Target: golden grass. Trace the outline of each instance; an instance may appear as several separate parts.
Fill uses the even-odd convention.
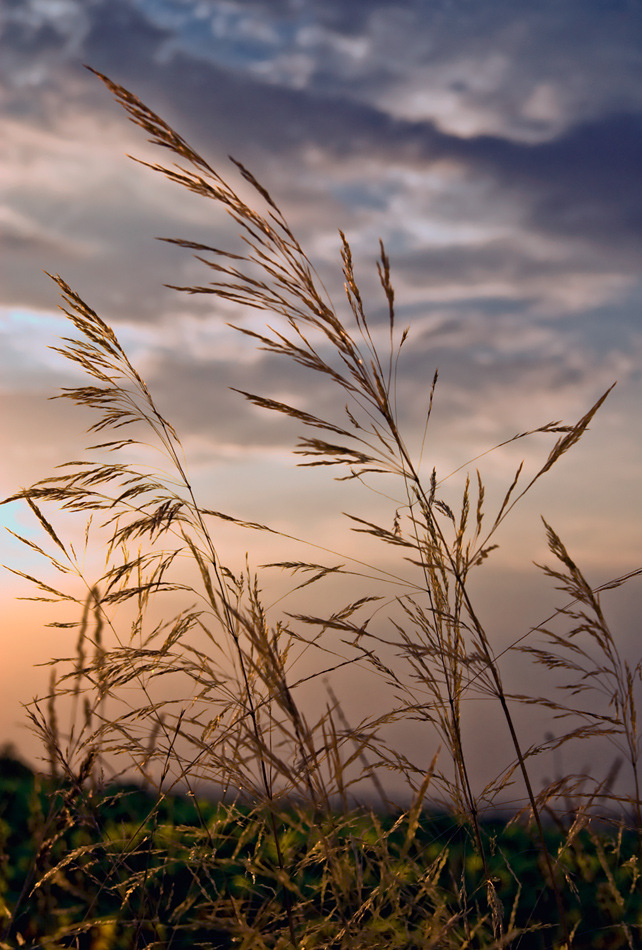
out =
[[[399,594],[382,605],[379,593],[338,605],[322,616],[284,613],[275,622],[263,607],[259,581],[250,568],[235,574],[225,563],[214,542],[217,519],[276,534],[272,528],[205,507],[195,495],[177,432],[163,415],[111,329],[60,277],[56,277],[75,336],[64,339],[59,352],[87,373],[92,384],[63,390],[62,396],[97,412],[92,431],[114,435],[89,449],[99,457],[71,463],[5,501],[25,500],[42,528],[52,552],[36,547],[64,581],[54,584],[13,571],[36,585],[38,599],[68,601],[78,614],[77,654],[51,684],[50,697],[30,712],[48,750],[51,777],[71,790],[57,821],[69,821],[74,793],[87,805],[86,787],[100,784],[101,769],[133,769],[160,796],[205,778],[248,809],[243,820],[270,845],[271,867],[260,848],[246,858],[246,876],[271,880],[260,907],[232,892],[208,893],[202,882],[217,862],[217,828],[205,827],[185,861],[193,876],[193,920],[213,920],[242,947],[481,947],[520,946],[510,907],[504,908],[487,860],[491,845],[480,821],[480,805],[517,780],[525,787],[526,810],[535,824],[547,882],[557,902],[558,933],[542,945],[574,945],[560,855],[549,854],[542,816],[565,798],[574,804],[568,847],[597,806],[620,800],[608,784],[587,790],[574,776],[536,793],[528,771],[531,757],[577,736],[607,735],[622,747],[633,777],[636,797],[625,802],[641,830],[636,696],[642,671],[621,658],[598,598],[548,524],[549,545],[559,567],[545,569],[571,601],[554,618],[571,620],[571,633],[545,628],[546,647],[521,643],[534,662],[567,672],[566,701],[510,695],[505,686],[499,660],[470,594],[470,576],[492,552],[496,531],[520,500],[580,439],[608,394],[604,393],[576,424],[552,422],[513,437],[517,441],[542,432],[556,437],[546,459],[524,484],[520,465],[495,513],[486,516],[483,479],[467,480],[457,514],[441,496],[436,470],[425,480],[400,428],[396,398],[399,357],[410,331],[397,328],[390,262],[382,244],[377,270],[388,313],[388,341],[385,351],[376,344],[356,279],[350,246],[341,233],[341,262],[350,320],[335,311],[304,252],[272,197],[241,163],[234,163],[266,211],[255,210],[171,128],[128,91],[97,73],[138,126],[182,163],[148,167],[223,208],[240,227],[247,247],[243,255],[180,239],[172,243],[194,251],[213,278],[210,283],[176,289],[206,294],[278,315],[283,329],[239,330],[263,349],[321,375],[346,403],[343,416],[327,418],[263,395],[240,391],[256,406],[290,417],[306,428],[295,449],[303,465],[330,466],[339,478],[366,480],[382,474],[396,480],[397,498],[389,526],[351,516],[353,528],[399,555]],[[469,827],[480,863],[484,894],[447,896],[438,882],[444,859],[427,863],[414,843],[418,820],[430,789]],[[301,687],[351,663],[373,668],[396,696],[396,706],[351,727],[330,685],[327,706],[312,717],[300,704]],[[462,731],[462,703],[480,691],[499,705],[514,763],[484,790],[475,790]],[[402,775],[412,796],[412,806],[397,820],[406,840],[395,860],[375,811],[368,817],[376,838],[357,831],[349,797],[354,784],[368,777],[383,799],[382,769]],[[100,577],[85,577],[81,560],[47,514],[50,507],[87,516],[87,539],[107,531],[106,568]],[[509,704],[519,699],[580,720],[564,737],[523,748]],[[415,766],[386,742],[386,725],[404,719],[420,719],[433,729],[442,753]],[[121,459],[137,440],[115,432],[130,427],[161,450],[171,471],[152,475]],[[292,559],[273,565],[310,585],[346,571],[344,567]],[[180,592],[187,605],[170,619],[150,623],[152,602]],[[161,932],[148,936],[149,908],[140,907],[137,945],[169,946]],[[291,661],[302,647],[318,656],[315,673],[299,679]],[[302,882],[309,866],[321,868],[321,908],[313,903]],[[609,712],[588,711],[580,701],[593,690],[605,695]],[[71,704],[70,728],[63,730],[55,706],[66,694]],[[63,868],[41,866],[40,891]],[[113,867],[128,866],[121,841],[112,854]],[[84,595],[63,586],[69,574],[84,584]],[[132,861],[132,890],[142,883],[137,862]],[[435,373],[426,420],[429,425],[437,377]],[[192,580],[185,581],[185,561],[193,564]]]

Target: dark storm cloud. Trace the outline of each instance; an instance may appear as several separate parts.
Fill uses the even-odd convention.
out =
[[[410,122],[396,119],[381,109],[349,99],[349,88],[344,95],[323,95],[313,89],[296,90],[265,84],[255,77],[228,70],[178,54],[165,64],[158,61],[158,53],[169,34],[150,23],[135,8],[123,1],[97,6],[82,51],[92,65],[138,91],[153,106],[205,145],[255,159],[257,151],[271,156],[284,155],[293,163],[297,152],[311,145],[324,149],[330,159],[375,154],[381,162],[391,161],[429,168],[434,161],[453,160],[462,163],[471,175],[486,175],[503,189],[512,188],[534,227],[555,233],[626,245],[641,238],[642,226],[642,113],[605,114],[569,127],[548,142],[519,142],[497,135],[459,136],[442,132],[434,122]],[[605,14],[599,7],[594,11],[597,18]]]
[[[50,6],[27,2],[10,5],[11,70],[5,84],[15,120],[38,135],[44,128],[64,138],[67,119],[74,113],[94,118],[89,135],[100,135],[101,126],[125,130],[117,145],[136,153],[136,136],[103,87],[80,66],[85,61],[133,90],[214,161],[230,151],[253,168],[302,227],[294,226],[302,242],[349,220],[356,235],[383,226],[400,194],[408,210],[393,256],[396,273],[415,287],[427,287],[422,301],[415,295],[405,306],[406,314],[432,312],[428,303],[456,294],[463,322],[457,346],[477,345],[468,315],[498,318],[510,311],[517,321],[537,321],[537,304],[555,289],[572,285],[571,313],[591,295],[594,280],[604,278],[605,297],[619,292],[617,280],[633,274],[642,223],[640,188],[642,109],[636,111],[631,76],[640,57],[632,24],[627,38],[627,4],[568,3],[564,10],[552,3],[520,11],[514,4],[442,3],[226,3],[224,9],[271,26],[253,64],[246,49],[220,63],[181,26],[197,6],[147,0],[69,0]],[[205,279],[165,245],[155,245],[151,235],[175,235],[220,243],[212,234],[214,216],[181,216],[183,195],[169,205],[121,188],[120,171],[101,178],[105,155],[99,152],[81,192],[73,170],[63,202],[55,164],[49,180],[21,182],[13,193],[25,216],[11,218],[9,301],[46,308],[56,295],[33,267],[58,268],[92,305],[128,322],[162,324],[164,316],[182,309],[205,317],[213,313],[210,297],[181,303],[159,286],[162,279],[181,284]],[[441,117],[407,118],[403,90],[418,91],[426,81],[427,91],[454,90],[463,108],[479,108],[481,128],[486,120],[493,131],[459,133]],[[403,236],[420,218],[437,223],[466,222],[470,209],[460,184],[481,183],[475,237],[462,243]],[[552,122],[516,115],[515,89],[526,98],[542,78],[553,81],[553,103],[566,83],[573,93],[562,117]],[[439,186],[422,198],[423,181],[444,167],[455,170],[455,184],[447,196]],[[503,64],[497,80],[476,85],[476,74],[495,53]],[[282,63],[294,50],[310,66],[300,83]],[[493,233],[500,198],[513,215],[498,239]],[[588,54],[597,49],[604,62],[615,62],[617,49],[623,50],[613,72],[594,70]],[[594,82],[600,89],[598,113],[585,106]],[[188,369],[176,364],[177,387],[187,386]],[[518,232],[544,240],[534,251]],[[308,163],[311,149],[320,156],[312,174]],[[577,43],[569,43],[569,27],[576,29]],[[213,16],[219,5],[198,7]],[[560,240],[571,245],[559,256]],[[396,103],[385,92],[399,90]],[[47,260],[55,246],[58,261]]]
[[[490,174],[501,187],[516,188],[531,206],[531,220],[535,226],[563,234],[588,237],[602,241],[640,241],[642,233],[642,114],[615,114],[576,126],[552,141],[535,144],[514,143],[492,136],[479,136],[470,140],[441,142],[445,154],[463,159],[472,169]]]
[[[411,24],[423,27],[430,54],[438,62],[453,54],[463,55],[501,25],[498,41],[508,48],[512,25],[518,23],[513,4],[484,4],[396,4],[393,12],[388,4],[326,4],[319,8],[255,3],[247,6],[275,21],[307,13],[316,26],[334,31],[325,42],[337,35],[366,33],[378,16],[390,15],[391,45],[388,65],[367,55],[355,88],[347,78],[325,81],[313,71],[307,87],[298,89],[265,81],[265,77],[242,68],[231,69],[178,50],[167,59],[163,53],[173,34],[149,3],[146,8],[125,0],[77,7],[79,19],[70,16],[76,5],[63,4],[57,17],[19,15],[8,27],[7,45],[13,58],[13,107],[22,111],[28,92],[36,108],[37,77],[23,79],[35,62],[48,63],[48,96],[57,85],[57,105],[64,112],[70,78],[83,89],[79,95],[89,108],[108,111],[107,98],[80,69],[81,59],[129,87],[203,149],[219,154],[231,152],[254,166],[281,156],[291,167],[310,145],[324,152],[329,169],[334,161],[364,155],[382,164],[397,163],[428,172],[436,162],[455,161],[471,176],[483,176],[522,205],[525,223],[551,233],[601,242],[604,238],[621,249],[639,240],[642,224],[642,112],[605,112],[586,121],[570,122],[547,141],[514,141],[509,135],[481,134],[463,136],[444,131],[435,120],[409,121],[358,98],[358,85],[388,74],[404,75],[411,83],[413,61],[421,62]],[[534,29],[521,70],[527,75],[545,39],[551,43],[548,57],[557,60],[562,24],[574,25],[580,38],[592,43],[599,28],[606,46],[622,37],[628,5],[622,4],[570,4],[566,16],[555,11],[559,5],[544,4],[550,20],[541,11],[524,13],[524,22]],[[402,41],[406,36],[410,44],[409,66],[404,67]],[[494,91],[498,102],[510,99],[511,89]],[[584,63],[583,83],[590,85],[589,65]],[[49,98],[49,122],[55,122],[55,111]],[[521,29],[514,42],[523,45]],[[323,56],[314,67],[323,70]],[[452,35],[443,32],[449,23]],[[307,54],[314,60],[314,46]]]

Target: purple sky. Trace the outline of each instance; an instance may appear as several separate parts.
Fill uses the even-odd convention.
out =
[[[3,7],[2,283],[0,294],[0,492],[4,497],[82,451],[87,416],[48,395],[80,379],[49,347],[67,330],[45,270],[62,275],[115,329],[163,409],[178,430],[203,504],[310,539],[347,557],[374,560],[380,555],[350,530],[342,511],[393,517],[395,506],[357,486],[295,468],[291,451],[299,429],[250,407],[230,386],[289,400],[313,412],[330,405],[326,383],[289,370],[224,325],[249,315],[205,297],[186,297],[162,286],[206,281],[203,268],[181,249],[153,240],[157,236],[180,237],[238,249],[236,230],[219,210],[126,159],[163,160],[83,65],[85,62],[130,89],[167,120],[219,170],[236,182],[227,154],[243,161],[270,190],[341,309],[338,227],[347,233],[374,326],[385,316],[374,265],[381,236],[391,258],[400,324],[410,326],[410,346],[401,367],[399,397],[409,444],[420,443],[427,389],[437,367],[440,377],[425,463],[442,477],[513,434],[555,420],[576,421],[616,379],[617,385],[581,443],[549,476],[505,528],[478,593],[502,647],[542,620],[557,597],[530,562],[548,560],[540,513],[551,522],[595,585],[642,565],[641,315],[642,161],[642,8],[637,0],[542,0],[536,4],[502,0],[369,1],[343,0],[5,0]],[[43,627],[40,609],[14,600],[28,591],[7,573],[0,588],[4,615],[1,736],[27,744],[20,707],[46,680],[33,664],[73,651],[72,640]],[[547,457],[550,439],[498,450],[478,463],[496,505],[524,453],[533,465]],[[635,657],[641,587],[636,581],[613,608],[624,651]],[[235,564],[249,546],[255,565],[274,558],[264,538],[229,538],[229,560]],[[39,568],[27,550],[7,536],[0,550],[5,561],[29,573]],[[38,537],[27,512],[15,505],[1,509],[6,526]],[[444,483],[444,497],[456,506],[461,480]],[[508,659],[507,675],[524,676]]]

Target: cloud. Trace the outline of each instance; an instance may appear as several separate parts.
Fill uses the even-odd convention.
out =
[[[349,86],[313,83],[302,89],[265,83],[255,73],[194,59],[181,51],[161,65],[154,53],[162,44],[161,31],[141,23],[132,7],[118,4],[102,7],[86,43],[86,52],[99,68],[151,94],[151,103],[209,150],[220,153],[221,145],[245,161],[273,166],[280,155],[291,164],[314,148],[325,154],[324,169],[330,178],[335,164],[373,154],[380,169],[371,168],[374,191],[387,163],[425,170],[445,162],[456,162],[469,176],[486,178],[523,208],[524,218],[530,226],[556,235],[608,243],[625,252],[639,237],[642,220],[640,192],[642,112],[609,111],[586,118],[569,115],[565,124],[545,141],[516,141],[507,134],[455,134],[443,130],[436,120],[411,121],[351,96]],[[140,35],[146,39],[136,57],[126,55],[127,46],[113,36]],[[343,194],[349,205],[355,192]]]
[[[642,230],[642,200],[639,193],[642,180],[642,112],[638,114],[615,114],[577,125],[552,141],[532,144],[515,143],[492,136],[479,136],[459,143],[451,142],[442,146],[453,157],[458,157],[473,169],[490,174],[504,188],[516,188],[531,204],[531,222],[537,227],[560,234],[607,242],[615,241],[620,245],[639,240]]]
[[[60,272],[123,336],[172,419],[204,451],[233,453],[252,444],[258,453],[279,452],[292,442],[292,427],[254,411],[226,389],[231,384],[284,397],[302,391],[307,406],[332,407],[322,382],[285,375],[280,363],[246,352],[222,326],[235,312],[210,297],[179,298],[161,283],[201,283],[208,275],[186,253],[153,240],[154,235],[185,237],[238,249],[238,235],[221,211],[125,161],[125,151],[155,162],[170,157],[149,146],[82,64],[84,60],[132,89],[225,171],[228,151],[249,165],[279,201],[343,314],[345,310],[338,267],[337,225],[348,231],[374,328],[386,317],[374,267],[378,235],[383,233],[393,264],[400,324],[411,323],[413,348],[401,386],[412,429],[420,432],[425,390],[437,364],[443,373],[442,418],[455,432],[477,433],[475,446],[537,403],[551,416],[556,399],[573,411],[615,374],[631,381],[640,338],[634,315],[642,206],[640,200],[642,93],[634,78],[640,53],[627,3],[548,3],[525,11],[503,0],[491,4],[355,3],[222,2],[207,5],[139,0],[70,0],[52,5],[29,0],[8,6],[11,69],[5,87],[8,190],[1,213],[6,226],[6,303],[33,310],[53,309],[56,290],[39,274],[43,268]],[[25,387],[37,381],[42,365],[24,366]]]
[[[603,244],[631,257],[640,232],[639,188],[641,111],[633,111],[627,70],[621,65],[612,81],[621,93],[605,95],[587,119],[577,92],[575,112],[570,102],[542,139],[524,140],[514,136],[518,121],[509,107],[517,76],[530,77],[526,111],[543,113],[558,102],[562,83],[575,69],[574,88],[590,89],[611,71],[588,69],[582,57],[599,42],[620,63],[622,44],[635,56],[635,47],[626,38],[626,5],[607,13],[599,4],[558,13],[550,4],[519,19],[513,7],[502,3],[451,10],[450,4],[436,4],[425,31],[416,29],[416,5],[371,4],[366,15],[359,4],[327,4],[318,16],[308,7],[218,4],[206,15],[198,5],[147,4],[122,1],[84,5],[80,26],[70,14],[79,5],[70,0],[46,14],[36,2],[15,9],[12,38],[18,78],[38,63],[40,85],[19,78],[10,81],[9,105],[24,121],[27,102],[41,124],[39,105],[46,111],[46,125],[68,138],[69,92],[74,96],[73,113],[107,119],[110,135],[118,119],[103,90],[80,69],[81,57],[130,87],[217,161],[230,151],[277,185],[291,181],[293,166],[306,180],[308,210],[332,193],[338,204],[359,214],[370,201],[384,219],[393,194],[385,177],[391,166],[406,170],[409,190],[422,190],[421,175],[446,183],[449,200],[445,208],[435,193],[425,214],[451,219],[466,214],[464,201],[457,206],[452,193],[469,180],[486,182],[485,225],[491,224],[498,197],[522,216],[523,225],[557,236]],[[509,63],[485,93],[451,77],[447,81],[462,94],[449,107],[452,125],[444,125],[439,112],[398,109],[409,97],[399,89],[399,81],[411,82],[428,34],[433,75],[420,85],[436,98],[456,57],[469,58],[468,73],[478,72],[473,53]],[[223,61],[215,55],[206,58],[195,40],[197,23],[227,43],[266,23],[264,48]],[[460,133],[455,118],[472,103],[477,110],[485,94],[504,116],[503,124]],[[313,63],[309,83],[274,78],[280,59],[294,51]],[[533,84],[545,43],[550,61],[569,61],[562,76]],[[332,183],[351,162],[362,176],[333,191]],[[577,17],[577,41],[569,46],[564,29]],[[359,54],[350,45],[357,37],[366,44]],[[313,169],[327,184],[312,185]],[[113,201],[111,195],[103,214],[103,229]],[[85,142],[96,136],[85,126]],[[57,59],[47,58],[51,48],[58,49]],[[82,149],[81,135],[75,135],[75,148]],[[402,174],[394,187],[404,189]],[[66,36],[63,46],[52,38]],[[389,56],[381,56],[385,40]]]
[[[345,401],[321,378],[265,353],[225,325],[231,320],[260,330],[264,316],[206,297],[179,295],[161,285],[203,283],[212,275],[182,249],[154,241],[155,236],[190,238],[233,250],[241,248],[238,227],[219,209],[126,160],[125,152],[152,162],[172,159],[148,143],[82,63],[88,63],[128,87],[174,126],[225,176],[245,188],[226,160],[230,152],[249,166],[277,199],[344,319],[350,319],[340,274],[338,226],[348,233],[374,339],[386,352],[388,312],[374,268],[381,234],[392,259],[398,331],[409,326],[396,385],[399,422],[414,460],[420,457],[427,479],[435,465],[443,498],[459,511],[466,469],[480,468],[487,487],[485,524],[491,522],[522,458],[532,474],[557,437],[542,434],[483,455],[493,444],[552,420],[576,421],[616,378],[618,384],[582,440],[502,527],[497,550],[479,580],[480,607],[499,643],[508,642],[546,614],[542,586],[523,579],[532,559],[548,560],[539,514],[543,512],[599,582],[637,566],[640,551],[642,444],[639,435],[642,347],[639,247],[641,230],[642,30],[638,0],[539,0],[528,5],[506,0],[127,0],[5,0],[2,101],[4,194],[0,206],[4,271],[0,317],[0,408],[3,496],[44,476],[69,458],[84,458],[94,414],[48,396],[80,379],[72,367],[47,348],[70,328],[55,312],[57,290],[41,271],[59,272],[114,328],[154,397],[181,437],[192,484],[201,503],[314,540],[318,559],[372,561],[385,556],[349,530],[342,510],[391,523],[404,492],[388,481],[332,482],[332,470],[296,470],[292,449],[303,426],[251,406],[230,386],[263,394],[342,421]],[[216,522],[215,541],[225,562],[243,569],[246,548],[253,564],[311,554],[264,535],[234,532]],[[38,617],[12,702],[30,698],[29,663],[49,656]],[[5,522],[38,542],[32,517],[17,504],[5,508]],[[429,392],[435,368],[440,374],[427,438],[421,450]],[[29,552],[7,547],[2,559],[30,571]],[[634,643],[636,609],[630,600],[623,629]],[[25,620],[5,608],[7,630],[25,628]],[[349,699],[367,690],[350,675],[344,691]]]

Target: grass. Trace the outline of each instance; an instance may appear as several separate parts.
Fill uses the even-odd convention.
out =
[[[467,480],[456,511],[435,471],[426,473],[409,448],[396,401],[399,361],[410,332],[397,326],[390,263],[382,244],[377,268],[388,326],[371,325],[355,276],[351,248],[341,232],[341,266],[348,308],[336,309],[273,198],[244,166],[233,163],[256,200],[250,205],[188,143],[130,92],[97,73],[137,126],[177,161],[147,166],[226,211],[242,231],[243,254],[174,238],[210,271],[211,282],[176,290],[206,294],[272,315],[264,331],[236,328],[265,351],[321,376],[346,407],[328,418],[254,392],[238,391],[255,406],[286,416],[305,428],[294,450],[304,466],[330,467],[336,477],[370,485],[382,478],[392,499],[388,523],[349,516],[365,547],[383,544],[397,561],[395,594],[383,598],[376,564],[358,570],[292,558],[268,566],[291,574],[295,591],[344,575],[372,581],[371,594],[335,604],[322,615],[265,609],[259,576],[249,567],[231,569],[214,542],[220,521],[276,537],[278,530],[203,506],[193,487],[178,434],[159,408],[110,327],[58,276],[65,312],[75,331],[57,350],[89,376],[89,382],[60,394],[97,413],[91,431],[108,435],[78,460],[4,501],[27,503],[43,531],[43,545],[16,536],[48,561],[55,579],[40,580],[11,568],[36,586],[36,599],[69,604],[73,618],[52,625],[77,630],[76,656],[53,662],[49,695],[31,706],[30,717],[48,752],[47,805],[33,798],[32,832],[40,837],[21,891],[5,904],[4,945],[110,947],[166,946],[340,948],[634,947],[642,926],[636,895],[641,826],[637,701],[642,668],[622,658],[600,602],[600,591],[618,586],[639,570],[593,590],[551,526],[545,525],[554,566],[543,567],[564,594],[564,605],[518,647],[534,662],[567,676],[556,696],[515,696],[508,691],[492,639],[475,606],[470,580],[494,550],[497,531],[523,497],[577,444],[609,392],[573,424],[550,422],[507,441],[551,435],[550,453],[528,479],[519,466],[497,510],[487,514],[482,476]],[[531,760],[571,740],[603,735],[621,750],[635,794],[623,797],[613,782],[568,775],[538,790],[531,779]],[[483,789],[476,789],[462,727],[465,701],[482,694],[500,710],[513,762]],[[332,687],[332,673],[350,666],[371,670],[396,698],[391,708],[351,726]],[[569,719],[568,732],[525,747],[511,712],[520,701]],[[396,748],[388,727],[411,720],[425,723],[441,752],[413,763]],[[71,513],[86,520],[85,547],[103,546],[106,563],[98,576],[87,576],[84,554],[67,541],[50,511]],[[147,815],[115,825],[111,815],[122,793],[115,781],[127,773],[152,790]],[[512,785],[523,788],[524,808],[501,834],[484,819],[483,806]],[[436,850],[424,833],[428,801],[449,812],[452,831]],[[179,787],[195,805],[189,824],[172,821],[165,809]],[[381,776],[391,771],[405,783],[410,804],[404,811],[387,798]],[[510,856],[506,835],[518,827],[529,847],[531,874]],[[301,698],[312,681],[328,681],[326,706],[312,709]],[[200,807],[196,790],[204,780],[220,791],[218,808]],[[164,458],[160,468],[131,462],[142,446],[153,446]],[[353,806],[366,779],[381,798],[377,809]],[[34,934],[20,922],[33,901],[40,907],[41,931]],[[459,834],[468,842],[459,872],[448,861]],[[427,432],[438,379],[435,373],[427,411]]]

